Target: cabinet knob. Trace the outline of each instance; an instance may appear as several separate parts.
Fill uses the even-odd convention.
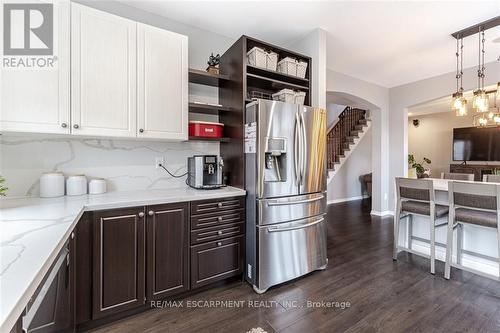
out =
[[[149,216],[153,216],[154,215],[154,211],[150,210],[148,213]]]
[[[223,232],[220,230],[218,231],[218,235],[222,235]]]
[[[138,215],[140,218],[144,217],[145,213],[144,215],[144,212],[139,212]]]
[[[73,128],[78,129],[79,127],[79,125],[78,124],[74,124],[73,127]]]
[[[139,132],[142,133],[144,132],[144,129],[140,128],[142,129],[139,129]]]
[[[67,128],[67,123],[62,123],[61,126],[63,128]]]
[[[218,221],[220,222],[224,219],[222,217],[218,217]]]
[[[224,205],[220,202],[218,204],[219,209],[220,208]]]
[[[222,246],[222,242],[217,242],[217,246],[219,247]]]
[[[73,231],[71,234],[71,239],[74,239],[75,235]]]

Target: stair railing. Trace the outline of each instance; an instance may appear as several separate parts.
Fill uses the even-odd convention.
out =
[[[328,169],[333,169],[336,162],[340,162],[340,156],[344,155],[344,151],[348,149],[350,141],[351,132],[359,125],[361,120],[366,118],[366,110],[363,110],[347,106],[338,117],[338,121],[330,128],[327,134],[327,165]]]

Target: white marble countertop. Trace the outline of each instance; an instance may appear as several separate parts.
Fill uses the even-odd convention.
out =
[[[38,198],[4,199],[0,201],[0,332],[8,332],[15,323],[66,241],[84,211],[88,211],[147,205],[221,198],[245,195],[246,191],[230,187],[214,190],[197,190],[186,187],[182,188],[161,190],[142,190],[130,192],[111,192],[99,195],[89,195],[46,199]]]

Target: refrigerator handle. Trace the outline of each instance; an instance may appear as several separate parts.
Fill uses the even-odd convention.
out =
[[[299,128],[300,124],[300,121],[298,113],[295,114],[294,135],[294,165],[295,179],[298,186],[300,183],[300,173],[299,168],[301,163],[300,146],[301,136],[301,132]]]
[[[301,162],[300,181],[300,185],[303,185],[303,179],[305,174],[306,164],[306,158],[308,154],[307,149],[307,135],[305,126],[305,122],[303,114],[303,112],[300,113],[302,137],[301,148]]]

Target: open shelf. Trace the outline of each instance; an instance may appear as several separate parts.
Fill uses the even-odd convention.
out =
[[[189,112],[191,113],[206,114],[217,115],[221,112],[229,112],[233,109],[229,107],[212,105],[193,103],[189,103]]]
[[[247,64],[247,73],[254,74],[263,77],[293,84],[302,86],[307,89],[309,85],[309,80],[305,78],[301,78],[296,76],[285,74],[279,72],[258,67],[252,66]]]
[[[229,142],[230,140],[231,139],[226,137],[220,138],[211,138],[199,137],[189,136],[189,140],[192,141],[203,141],[220,142]]]
[[[306,91],[310,90],[308,86],[299,85],[288,82],[259,75],[247,73],[247,86],[252,87],[259,87],[266,90],[279,90],[288,88],[289,89],[296,89]]]
[[[228,75],[218,74],[212,74],[202,70],[194,69],[189,69],[189,82],[192,83],[205,85],[217,87],[219,86],[221,81],[229,80],[229,76]]]

